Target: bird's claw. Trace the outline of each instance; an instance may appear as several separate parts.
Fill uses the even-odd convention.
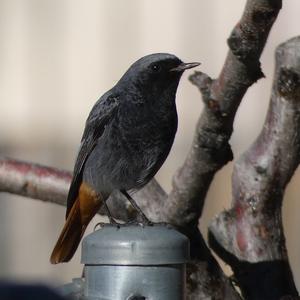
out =
[[[94,231],[98,230],[97,229],[97,227],[103,228],[104,227],[110,227],[108,226],[116,227],[118,229],[126,224],[116,222],[116,221],[111,222],[111,220],[109,223],[101,222],[97,223],[94,227]]]
[[[98,226],[101,228],[110,226],[115,227],[118,229],[122,228],[120,227],[135,226],[139,226],[143,227],[150,226],[164,226],[170,229],[174,227],[170,224],[165,222],[153,222],[146,218],[141,218],[141,220],[136,219],[128,221],[124,223],[119,223],[114,220],[113,222],[107,223],[101,222],[97,223],[94,227],[94,231],[96,231]]]
[[[125,225],[130,226],[130,225],[134,225],[143,227],[148,226],[153,226],[154,223],[147,219],[137,220],[139,219],[133,219],[135,220],[131,220],[125,223]]]

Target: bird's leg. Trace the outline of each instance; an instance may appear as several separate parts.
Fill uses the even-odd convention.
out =
[[[127,199],[138,213],[140,216],[142,220],[142,224],[145,225],[153,225],[153,222],[150,221],[143,212],[132,197],[128,194],[126,190],[120,190],[121,192]]]
[[[109,219],[110,224],[115,225],[117,225],[118,224],[112,216],[108,207],[106,201],[104,201],[104,208]]]
[[[107,215],[109,219],[109,223],[113,226],[117,226],[118,228],[122,225],[124,224],[121,224],[116,221],[115,220],[112,216],[108,207],[106,201],[103,201],[103,203],[106,214]],[[98,226],[102,227],[108,224],[101,222],[99,223],[97,223],[94,227],[94,232],[95,230]]]

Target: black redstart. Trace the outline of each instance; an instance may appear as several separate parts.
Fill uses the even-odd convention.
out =
[[[174,55],[163,53],[158,53],[142,57],[131,66],[114,87],[103,95],[95,104],[88,117],[82,139],[67,200],[66,221],[49,261],[54,264],[69,261],[74,254],[88,224],[104,203],[107,210],[106,201],[113,190],[120,190],[139,212],[145,224],[149,222],[128,193],[130,191],[139,189],[149,182],[159,169],[165,160],[172,146],[177,128],[177,114],[175,100],[176,93],[179,81],[184,71],[199,65],[199,63],[184,63]],[[114,221],[108,211],[110,222]]]

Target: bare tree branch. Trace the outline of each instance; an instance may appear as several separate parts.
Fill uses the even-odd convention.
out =
[[[210,240],[213,247],[224,260],[232,266],[239,284],[246,299],[279,299],[285,295],[298,296],[288,261],[287,253],[282,224],[281,207],[285,189],[300,161],[300,37],[296,37],[279,46],[276,53],[276,71],[270,105],[262,132],[252,146],[240,158],[236,163],[234,168],[232,182],[233,197],[231,209],[222,213],[214,219],[210,227]]]
[[[62,205],[66,205],[66,196],[68,191],[72,176],[70,172],[59,170],[55,168],[47,167],[40,165],[16,160],[8,158],[0,158],[0,191],[24,196]]]
[[[205,197],[215,173],[229,161],[233,158],[231,148],[228,142],[232,133],[233,123],[237,109],[247,89],[256,81],[263,76],[260,66],[259,58],[266,42],[269,33],[282,5],[281,0],[248,0],[242,17],[233,30],[228,40],[228,44],[230,48],[222,70],[218,78],[213,80],[201,72],[196,72],[191,78],[192,83],[198,86],[202,93],[205,106],[196,128],[193,144],[183,166],[178,170],[173,179],[173,189],[164,208],[166,217],[173,223],[182,227],[197,226],[201,215]]]
[[[282,5],[281,1],[255,0],[248,0],[242,18],[233,30],[228,40],[229,50],[224,66],[218,78],[214,81],[206,75],[199,72],[191,77],[191,81],[198,86],[202,94],[205,106],[196,128],[193,144],[183,166],[177,172],[173,178],[173,188],[165,205],[162,212],[163,218],[172,224],[176,224],[181,231],[188,235],[191,241],[192,256],[194,259],[193,268],[188,275],[188,284],[190,299],[197,299],[200,294],[203,300],[209,297],[213,299],[238,299],[239,297],[233,290],[228,280],[221,271],[211,255],[202,242],[203,238],[197,228],[199,219],[202,213],[205,197],[215,173],[229,161],[233,158],[232,152],[228,142],[232,132],[234,118],[238,107],[247,89],[263,75],[260,68],[259,59],[271,28],[277,16]],[[198,286],[199,290],[193,290],[193,286]],[[211,280],[210,284],[206,284],[212,277],[216,280]]]

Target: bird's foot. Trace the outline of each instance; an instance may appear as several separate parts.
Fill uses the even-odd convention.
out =
[[[147,219],[143,219],[135,218],[135,219],[128,221],[123,225],[130,226],[134,226],[132,225],[144,227],[147,226],[153,226],[153,222],[151,222],[151,221]]]
[[[113,222],[107,223],[101,222],[97,223],[94,227],[94,231],[97,230],[97,227],[103,228],[104,227],[114,227],[118,229],[122,228],[120,227],[135,226],[139,226],[143,227],[150,226],[162,226],[166,227],[170,229],[174,228],[171,224],[164,222],[153,222],[146,218],[147,219],[136,219],[128,221],[124,223],[119,223],[114,220]]]
[[[143,227],[148,226],[152,226],[155,224],[147,218],[145,214],[141,213],[139,213],[135,221],[138,224]]]
[[[130,225],[134,224],[139,225],[143,227],[148,226],[163,226],[171,229],[175,227],[170,224],[171,223],[163,222],[153,222],[148,219],[144,214],[139,214],[135,220],[127,222],[126,224]]]
[[[160,226],[165,227],[169,229],[174,229],[175,227],[169,223],[165,222],[153,222],[146,218],[147,219],[137,219],[124,223],[127,225],[138,225],[142,227],[151,226]]]
[[[141,222],[142,225],[147,226],[161,226],[166,227],[171,229],[175,227],[173,226],[169,223],[165,222],[153,222],[146,218],[146,219]]]
[[[152,224],[158,226],[163,226],[169,228],[169,229],[173,229],[175,227],[169,223],[165,222],[156,222]]]
[[[94,227],[94,231],[97,230],[97,227],[101,228],[106,227],[115,227],[119,229],[119,228],[124,226],[127,224],[125,223],[119,223],[114,220],[112,221],[111,219],[109,223],[101,222],[97,223]]]

